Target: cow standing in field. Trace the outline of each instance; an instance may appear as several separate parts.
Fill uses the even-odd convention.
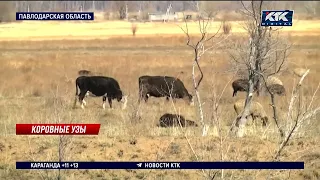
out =
[[[237,80],[233,81],[232,85],[233,91],[233,97],[236,96],[238,91],[247,92],[249,89],[249,80],[247,79],[235,79]],[[254,86],[254,92],[258,91],[257,90],[257,86],[255,84]]]
[[[239,79],[235,80],[232,84],[233,92],[233,97],[236,96],[238,91],[248,91],[249,84],[248,79]]]
[[[174,100],[178,98],[186,99],[189,103],[191,105],[193,105],[193,95],[189,94],[183,83],[180,79],[168,76],[147,76],[147,75],[139,77],[139,104],[142,98],[147,102],[147,101],[150,96],[157,97],[165,97],[168,101],[170,97]]]
[[[120,101],[123,103],[123,107],[121,108],[125,109],[126,108],[127,100],[127,96],[124,96],[120,88],[119,84],[114,78],[102,76],[81,76],[76,79],[76,97],[77,95],[81,104],[81,108],[84,109],[84,105],[86,105],[84,98],[88,92],[89,92],[95,96],[99,97],[103,96],[103,109],[105,109],[105,104],[107,98],[110,106],[111,109],[112,107],[112,100],[116,98],[119,103]],[[75,107],[77,98],[76,100],[75,98],[74,107]],[[80,89],[80,93],[78,95],[78,88]]]

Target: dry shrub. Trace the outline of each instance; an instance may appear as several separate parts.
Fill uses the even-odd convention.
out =
[[[11,22],[15,21],[14,13],[15,11],[14,5],[13,3],[15,2],[0,2],[0,23],[3,22]]]
[[[134,23],[133,22],[131,28],[133,36],[135,36],[137,29],[137,25]]]
[[[225,21],[224,20],[222,25],[223,27],[222,26],[224,34],[229,34],[231,32],[232,28],[231,23]]]

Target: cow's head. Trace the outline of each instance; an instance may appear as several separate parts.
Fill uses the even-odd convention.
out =
[[[268,117],[267,116],[265,117],[260,118],[262,119],[262,124],[263,126],[267,126],[268,122]]]
[[[198,124],[195,122],[190,120],[186,120],[186,126],[193,126],[198,127]]]
[[[127,95],[125,95],[121,92],[123,91],[120,91],[117,97],[117,101],[119,102],[122,101],[120,102],[124,105],[122,105],[122,109],[126,109],[127,103]]]
[[[122,109],[126,109],[127,105],[127,100],[128,96],[126,94],[124,97],[123,95],[121,101],[123,104]]]
[[[282,85],[282,89],[281,87],[279,94],[281,96],[286,96],[286,91],[284,87]]]

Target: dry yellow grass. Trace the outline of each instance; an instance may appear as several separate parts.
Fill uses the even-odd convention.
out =
[[[55,30],[59,25],[39,25],[42,23],[32,23],[28,28],[36,27],[39,31],[33,34],[31,30],[17,30],[30,23],[16,25],[1,25],[0,30],[7,26],[12,26],[15,30],[5,35],[0,34],[2,40],[8,40],[0,42],[0,85],[0,152],[0,179],[53,179],[57,172],[31,171],[15,171],[15,161],[42,160],[57,161],[58,138],[51,136],[15,136],[15,123],[51,123],[60,118],[63,123],[101,123],[100,135],[90,137],[76,136],[68,146],[66,160],[83,161],[153,161],[157,160],[170,161],[192,161],[196,159],[179,129],[163,129],[155,127],[155,123],[163,113],[175,113],[173,105],[163,99],[152,99],[146,104],[137,105],[138,89],[138,77],[146,74],[179,76],[188,90],[192,89],[191,73],[192,59],[192,50],[185,46],[185,36],[173,33],[181,30],[174,25],[154,24],[144,24],[148,27],[157,26],[156,31],[161,34],[153,37],[150,31],[139,28],[136,37],[113,37],[109,34],[121,32],[129,36],[131,25],[117,22],[118,31],[114,28],[99,29],[103,23],[98,23],[82,24],[60,23],[61,27],[70,26],[69,33],[78,30],[79,36],[89,36],[94,40],[83,40],[76,38],[72,40],[58,40],[58,38],[65,39],[66,32]],[[122,111],[117,102],[113,110],[103,110],[101,106],[102,98],[88,98],[85,111],[79,108],[73,110],[71,106],[75,95],[75,79],[79,69],[88,69],[117,79],[124,92],[129,95],[128,109]],[[272,120],[268,130],[249,128],[248,137],[241,139],[227,138],[222,150],[225,154],[224,161],[270,161],[278,146],[277,131]],[[301,130],[298,138],[293,140],[284,152],[281,161],[306,161],[305,170],[291,172],[290,179],[319,179],[319,166],[317,162],[319,155],[319,115],[305,125]],[[289,57],[289,69],[300,67],[310,68],[311,72],[306,79],[303,95],[309,96],[314,91],[320,80],[319,76],[320,66],[319,36],[313,36],[311,30],[308,35],[290,37],[291,42],[295,44]],[[233,74],[218,74],[228,68],[228,55],[222,50],[216,50],[215,55],[205,55],[201,61],[205,76],[200,92],[204,102],[205,117],[208,123],[212,123],[211,115],[212,111],[211,105],[212,91],[215,90],[220,93]],[[204,179],[200,171],[140,171],[83,170],[79,171],[66,171],[61,174],[67,179],[144,179]],[[209,137],[200,137],[200,128],[187,128],[186,133],[195,151],[201,161],[218,161],[220,157],[219,150],[219,139],[215,137],[213,129],[209,129]],[[229,84],[221,101],[221,119],[223,131],[225,134],[235,116],[233,104],[237,99],[244,98],[244,93],[239,93],[237,97],[232,98],[232,89]],[[263,179],[267,176],[277,179],[288,179],[289,171],[241,171],[227,170],[224,178],[241,179],[249,177],[256,179]],[[176,106],[177,110],[188,119],[198,120],[197,110],[178,100]],[[297,77],[288,72],[282,74],[280,78],[289,93]],[[290,95],[276,99],[281,113],[285,113]],[[48,36],[60,36],[55,40],[31,42],[28,36],[37,36],[44,39]],[[268,98],[261,97],[256,100],[262,103],[271,119],[271,109]],[[98,38],[93,30],[96,25],[97,31],[109,39]],[[242,41],[243,37],[234,35],[230,38],[235,41]],[[149,33],[149,36],[139,36],[139,31]],[[167,27],[167,35],[158,29]],[[314,104],[319,105],[319,92]],[[281,124],[285,124],[284,117],[280,116]],[[135,145],[129,143],[133,140],[137,141]],[[15,38],[21,41],[10,41]],[[168,26],[172,26],[172,33]],[[173,144],[169,144],[174,137]],[[306,27],[300,30],[307,31]]]
[[[30,40],[53,39],[93,39],[97,38],[102,39],[117,36],[127,36],[132,35],[130,22],[119,21],[87,22],[45,22],[41,21],[37,22],[27,22],[6,24],[0,25],[0,40],[23,40],[27,39]],[[138,27],[137,36],[171,35],[183,35],[183,31],[178,26],[185,28],[184,22],[171,23],[173,22],[165,23],[136,23]],[[293,35],[297,34],[298,35],[319,35],[320,31],[320,21],[312,21],[301,20],[294,22],[293,27],[284,27],[282,32],[289,32]],[[243,22],[239,21],[231,22],[232,27],[232,33],[243,33],[245,32],[242,26]],[[199,34],[198,22],[188,22],[189,32],[191,34]],[[221,24],[220,21],[211,23],[210,29],[214,34]]]

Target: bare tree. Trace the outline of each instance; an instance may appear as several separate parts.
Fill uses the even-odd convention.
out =
[[[303,6],[308,14],[313,15],[311,16],[315,16],[320,15],[320,3],[317,1],[307,1],[309,2],[304,2]]]
[[[216,80],[214,77],[212,81],[213,81],[212,92],[213,93],[212,98],[211,108],[209,109],[212,109],[211,115],[211,119],[214,125],[214,127],[213,128],[217,135],[219,139],[219,145],[218,143],[220,157],[220,161],[225,161],[225,157],[227,154],[228,153],[224,151],[226,139],[229,137],[229,133],[228,132],[226,136],[223,136],[222,130],[223,132],[222,126],[221,119],[222,121],[221,111],[222,111],[220,106],[221,104],[221,100],[223,96],[225,91],[230,84],[230,83],[233,78],[230,78],[228,82],[228,83],[225,84],[219,95],[217,92],[217,84],[215,84]],[[224,170],[222,169],[220,175],[221,173],[221,179],[225,178],[224,177]],[[213,180],[215,176],[218,171],[214,171],[212,172],[215,174],[211,175],[211,176]]]
[[[14,11],[15,7],[15,6],[14,2],[0,2],[0,23],[3,22],[10,22],[14,21],[14,14],[12,12]]]
[[[238,137],[242,137],[244,134],[247,114],[248,115],[252,100],[254,91],[257,91],[258,97],[266,86],[266,79],[270,76],[280,73],[283,69],[288,55],[288,50],[290,47],[286,41],[279,36],[279,29],[273,29],[270,27],[265,27],[261,26],[261,15],[263,8],[263,1],[251,1],[249,7],[242,3],[244,10],[240,11],[242,15],[243,15],[248,19],[244,26],[249,36],[249,42],[244,45],[240,45],[244,43],[242,42],[236,45],[236,51],[232,51],[230,54],[235,64],[239,69],[239,72],[246,74],[249,83],[244,110],[237,119],[236,124]],[[278,124],[274,95],[267,89],[271,98],[274,115],[274,119],[281,135],[284,135]]]
[[[183,1],[181,2],[182,4],[182,11],[186,11],[189,7],[188,8],[189,2],[187,1]]]
[[[112,2],[112,4],[113,8],[117,10],[118,11],[120,20],[122,20],[126,18],[127,16],[127,1],[116,1]]]
[[[59,86],[57,85],[55,92],[52,92],[53,102],[53,108],[54,112],[53,113],[53,117],[56,123],[56,124],[60,124],[62,121],[62,117],[65,112],[66,108],[61,96],[60,97],[58,96]],[[71,145],[72,141],[72,136],[68,135],[59,135],[58,142],[58,158],[59,162],[66,160],[70,145]],[[62,177],[61,170],[59,169],[57,177],[58,180],[62,179]],[[71,120],[67,123],[70,123],[71,124],[73,120]]]
[[[202,136],[206,136],[208,131],[209,126],[205,123],[204,118],[204,114],[202,106],[203,105],[199,91],[200,83],[202,82],[204,75],[201,67],[200,66],[199,62],[201,58],[207,51],[211,50],[217,46],[215,45],[220,43],[228,37],[228,35],[224,36],[226,34],[222,33],[219,34],[219,33],[221,29],[221,25],[215,33],[210,33],[209,30],[214,16],[213,17],[212,13],[205,15],[209,18],[207,19],[198,20],[198,24],[200,33],[200,38],[194,43],[191,42],[191,38],[188,29],[188,25],[185,18],[185,29],[181,27],[180,27],[187,37],[187,45],[194,50],[194,54],[192,70],[192,77],[198,108],[198,110],[202,127]],[[223,36],[225,37],[219,42],[215,42],[214,40]],[[200,74],[200,77],[197,81],[196,74],[196,70],[198,70]]]

